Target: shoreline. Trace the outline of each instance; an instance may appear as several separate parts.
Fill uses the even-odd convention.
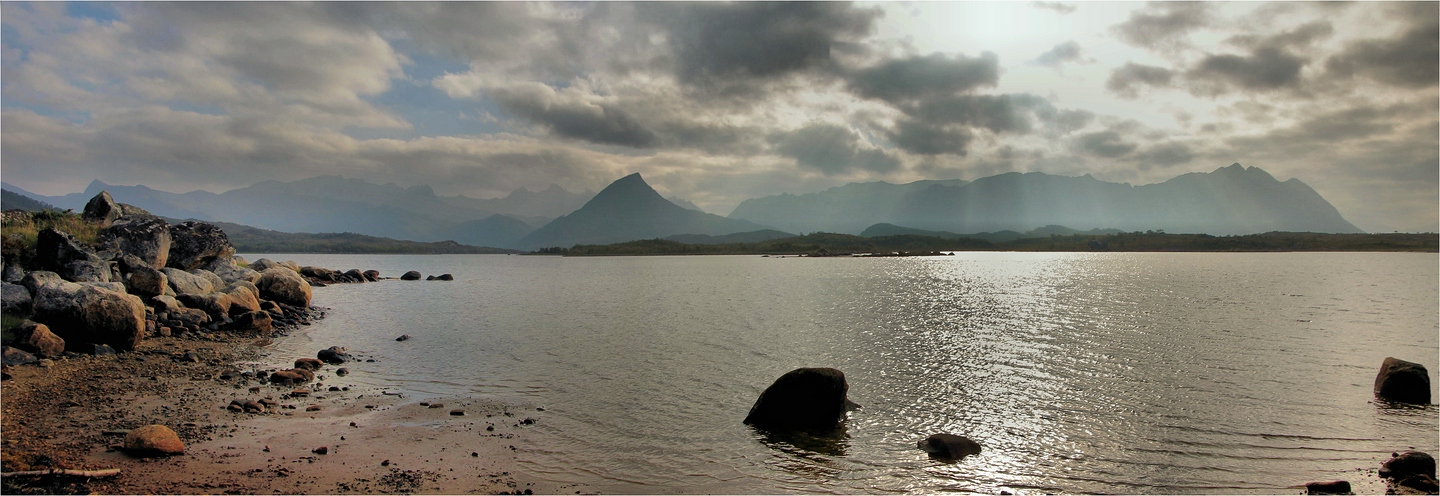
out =
[[[53,360],[50,366],[5,367],[12,377],[3,381],[4,417],[0,422],[6,471],[57,468],[88,470],[119,469],[119,476],[104,478],[53,476],[4,478],[5,494],[102,493],[112,494],[279,493],[470,493],[505,494],[577,492],[575,487],[562,487],[523,475],[514,453],[525,440],[522,420],[544,415],[533,406],[481,398],[451,398],[423,402],[348,383],[334,373],[337,365],[322,366],[313,382],[294,387],[271,385],[235,372],[249,370],[284,370],[299,356],[281,356],[267,340],[227,335],[214,342],[166,337],[146,339],[135,351],[105,356],[68,356]],[[186,446],[184,454],[166,458],[138,458],[116,450],[126,430],[154,422],[174,429]],[[227,411],[230,400],[257,400],[268,396],[277,403],[260,414]],[[180,360],[185,351],[199,355],[199,363]],[[303,396],[290,394],[303,388],[313,392]]]

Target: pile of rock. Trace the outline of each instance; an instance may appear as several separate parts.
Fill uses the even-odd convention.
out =
[[[189,221],[174,225],[132,206],[117,203],[104,191],[87,203],[83,218],[102,226],[95,246],[87,246],[68,233],[47,228],[39,233],[32,260],[7,260],[3,272],[3,313],[30,318],[20,328],[14,341],[15,348],[47,358],[64,350],[94,353],[98,344],[120,351],[132,350],[146,336],[204,335],[217,332],[245,332],[269,335],[277,329],[305,325],[318,315],[310,306],[312,281],[337,282],[363,282],[378,279],[378,272],[336,271],[262,259],[250,265],[238,257],[223,230],[209,223]]]

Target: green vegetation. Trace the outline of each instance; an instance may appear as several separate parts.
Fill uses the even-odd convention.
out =
[[[7,263],[19,263],[23,266],[34,257],[39,232],[49,228],[71,234],[80,242],[89,246],[95,246],[101,229],[99,224],[83,219],[81,215],[70,211],[42,210],[33,212],[13,211],[6,211],[0,224],[0,235],[4,236],[0,243],[0,248]]]
[[[519,253],[515,250],[463,245],[453,241],[425,242],[407,241],[349,233],[287,233],[222,222],[211,222],[222,229],[238,253],[274,253],[383,254],[486,254]]]
[[[1158,252],[1171,251],[1210,252],[1362,251],[1440,252],[1440,234],[1341,234],[1276,232],[1238,236],[1214,236],[1202,234],[1172,234],[1152,231],[1111,234],[1080,234],[1021,239],[997,243],[979,239],[907,235],[868,237],[828,233],[818,233],[753,243],[713,244],[688,244],[660,239],[643,240],[606,245],[577,245],[568,249],[556,247],[543,249],[536,253],[578,256],[630,255],[800,254],[824,254],[953,251]]]

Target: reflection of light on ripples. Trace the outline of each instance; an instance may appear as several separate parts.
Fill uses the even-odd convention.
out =
[[[406,270],[456,273],[456,285],[387,283],[317,290],[317,302],[335,310],[310,333],[277,342],[277,348],[311,349],[340,343],[380,359],[354,368],[353,380],[406,390],[413,396],[490,395],[542,404],[548,409],[519,454],[526,470],[550,480],[578,483],[602,492],[803,493],[908,492],[1281,492],[1300,479],[1343,478],[1397,448],[1435,442],[1436,408],[1401,409],[1367,404],[1375,365],[1387,355],[1423,357],[1436,355],[1437,270],[1432,257],[1385,254],[1089,254],[963,253],[953,257],[894,259],[764,259],[752,257],[569,259],[525,257],[373,259]],[[766,437],[739,422],[759,391],[782,372],[798,366],[834,366],[845,371],[860,409],[851,413],[843,443],[828,446]],[[966,435],[984,444],[984,453],[953,463],[931,460],[914,443],[936,431]],[[319,257],[305,264],[374,267],[377,263],[330,263]],[[401,328],[417,338],[399,346],[391,341]],[[1366,271],[1337,269],[1364,263]]]

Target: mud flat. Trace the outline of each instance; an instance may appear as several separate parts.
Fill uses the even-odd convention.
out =
[[[95,478],[65,476],[5,477],[2,490],[7,494],[69,493],[170,494],[219,493],[233,494],[288,493],[574,493],[584,488],[551,485],[521,473],[516,455],[525,442],[527,426],[543,420],[544,413],[535,406],[481,398],[452,398],[418,402],[396,392],[354,386],[335,374],[337,367],[364,367],[364,363],[323,366],[313,382],[296,386],[270,385],[254,377],[254,372],[289,369],[297,357],[278,356],[265,340],[225,336],[214,342],[164,337],[145,340],[135,351],[107,356],[68,355],[45,364],[5,368],[11,377],[3,382],[3,470],[120,469],[119,476]],[[162,424],[174,429],[187,446],[184,455],[165,458],[137,458],[118,449],[128,429],[150,424]],[[268,398],[263,414],[227,410],[232,400],[257,401]]]

